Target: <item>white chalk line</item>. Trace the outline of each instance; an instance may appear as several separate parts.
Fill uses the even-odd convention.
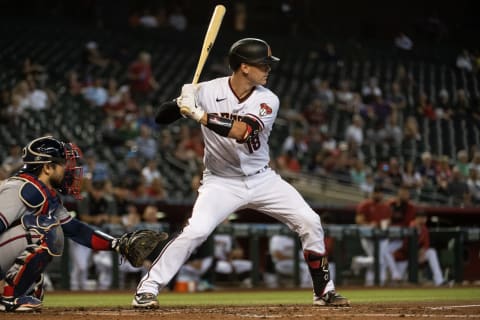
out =
[[[473,305],[460,305],[446,306],[432,307],[428,307],[428,309],[435,310],[453,309],[458,308],[465,308],[480,307],[480,304],[477,304]]]

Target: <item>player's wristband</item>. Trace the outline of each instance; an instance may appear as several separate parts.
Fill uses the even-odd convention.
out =
[[[224,137],[228,137],[228,135],[233,125],[234,121],[233,119],[229,119],[215,114],[210,113],[208,114],[207,115],[207,123],[206,127],[218,134]]]

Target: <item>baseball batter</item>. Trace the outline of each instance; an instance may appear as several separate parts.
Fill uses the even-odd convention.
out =
[[[269,45],[263,39],[247,38],[238,41],[231,46],[229,53],[229,64],[234,73],[229,77],[224,77],[201,83],[197,86],[188,84],[183,86],[181,95],[176,101],[183,116],[190,118],[202,124],[205,146],[203,182],[193,209],[192,215],[182,233],[168,244],[154,262],[151,269],[140,281],[132,305],[141,308],[158,308],[157,296],[160,289],[165,286],[176,273],[195,248],[205,241],[211,232],[233,212],[245,208],[251,208],[269,215],[283,222],[299,235],[314,286],[314,305],[344,306],[349,304],[348,300],[335,292],[334,285],[329,276],[328,263],[325,252],[324,235],[319,216],[308,205],[297,191],[270,168],[268,139],[279,109],[279,98],[265,86],[271,67],[280,60],[273,56]],[[167,118],[172,118],[173,112],[163,112]]]

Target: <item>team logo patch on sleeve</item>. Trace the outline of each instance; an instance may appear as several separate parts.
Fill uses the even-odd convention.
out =
[[[260,106],[259,116],[260,114],[260,116],[264,116],[268,115],[272,113],[272,111],[271,107],[269,107],[266,103],[262,103]]]

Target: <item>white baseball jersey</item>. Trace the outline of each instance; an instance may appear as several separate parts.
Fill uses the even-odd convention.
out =
[[[249,96],[239,101],[230,86],[228,76],[201,83],[197,92],[196,103],[208,113],[216,113],[222,116],[236,120],[243,116],[248,115],[255,118],[259,121],[262,131],[247,143],[239,144],[233,139],[221,136],[206,127],[202,126],[205,145],[204,161],[206,169],[219,176],[229,177],[240,176],[249,176],[268,166],[269,160],[269,154],[268,139],[279,108],[279,98],[266,87],[257,86]]]
[[[149,292],[155,294],[170,281],[197,246],[204,242],[214,229],[232,213],[242,208],[250,208],[271,216],[284,223],[300,237],[303,249],[321,254],[325,253],[322,228],[319,216],[315,213],[296,190],[269,167],[269,150],[268,141],[279,107],[279,99],[270,90],[257,85],[246,98],[238,99],[229,83],[229,77],[223,77],[200,83],[195,98],[196,104],[208,113],[215,113],[223,117],[239,120],[246,116],[254,118],[258,121],[261,131],[245,143],[237,143],[235,139],[224,137],[202,125],[202,132],[204,137],[205,149],[204,161],[205,167],[201,186],[198,191],[198,196],[188,223],[181,233],[165,247],[160,256],[154,261],[148,274],[143,277],[137,289],[137,293]],[[246,263],[244,268],[235,265],[237,273],[241,270],[251,270],[251,262],[249,268]],[[335,289],[331,280],[327,286],[327,291]]]

